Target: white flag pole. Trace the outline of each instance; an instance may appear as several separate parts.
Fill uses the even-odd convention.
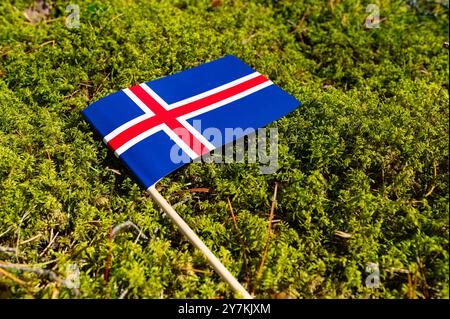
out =
[[[215,255],[210,250],[195,233],[177,213],[173,208],[162,196],[153,185],[147,189],[147,190],[152,197],[160,206],[173,222],[195,247],[202,251],[210,264],[219,275],[231,286],[233,290],[241,294],[246,299],[252,299],[252,297],[236,279],[225,267]]]

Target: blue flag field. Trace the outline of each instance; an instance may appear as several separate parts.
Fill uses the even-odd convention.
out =
[[[174,161],[172,155],[174,146],[191,161],[221,146],[241,137],[238,133],[230,138],[225,133],[226,129],[243,128],[242,132],[249,128],[258,129],[287,114],[300,105],[299,101],[281,89],[268,79],[234,56],[230,55],[172,75],[130,87],[107,96],[95,102],[83,110],[83,114],[90,123],[100,134],[107,145],[126,165],[146,189],[171,172],[184,165],[185,161]],[[219,140],[207,132],[210,128],[220,131],[225,138]]]

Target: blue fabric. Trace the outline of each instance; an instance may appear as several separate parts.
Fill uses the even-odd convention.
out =
[[[242,128],[243,131],[250,127],[256,130],[279,118],[283,117],[298,106],[300,102],[275,85],[271,85],[250,95],[219,108],[192,118],[186,121],[193,126],[194,122],[200,120],[202,133],[208,128],[212,127],[220,129],[223,139],[228,137],[225,133],[225,128]],[[208,136],[204,135],[216,148],[242,137],[238,135],[232,140],[223,140],[223,143],[219,144]]]
[[[98,100],[86,108],[82,112],[85,117],[90,123],[100,134],[103,137],[121,125],[145,113],[122,91],[118,91]]]
[[[222,85],[242,77],[255,72],[252,68],[248,66],[236,57],[229,55],[217,60],[206,63],[185,71],[145,83],[150,87],[169,104],[182,100],[204,92]]]
[[[121,155],[120,158],[124,161],[126,165],[134,174],[142,185],[147,188],[155,183],[160,179],[183,165],[183,163],[173,163],[170,157],[171,148],[173,147],[174,143],[163,131],[159,131],[132,147]]]
[[[239,127],[244,130],[248,128],[258,129],[283,116],[298,107],[301,103],[293,97],[274,84],[247,96],[203,114],[194,117],[186,120],[195,127],[195,121],[201,121],[202,134],[206,128],[217,128],[225,139],[225,129]],[[182,100],[225,84],[256,71],[234,56],[226,56],[217,60],[195,67],[191,69],[146,83],[156,93],[169,104]],[[174,142],[164,131],[160,131],[135,144],[119,156],[146,189],[171,172],[184,165],[185,161],[176,163],[171,158],[170,154],[173,150]],[[103,98],[88,106],[82,113],[93,127],[104,137],[121,125],[143,114],[143,112],[123,91],[119,91]],[[220,147],[232,140],[212,141],[209,136],[205,136],[216,147]],[[186,158],[186,154],[180,150],[180,154]],[[242,136],[234,136],[234,140]]]

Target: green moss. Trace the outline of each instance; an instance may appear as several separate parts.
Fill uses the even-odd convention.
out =
[[[80,9],[80,28],[65,27],[67,1],[53,1],[49,17],[33,25],[21,14],[30,4],[26,0],[0,4],[0,246],[11,247],[39,235],[31,241],[21,244],[17,255],[0,252],[0,261],[42,266],[64,277],[67,265],[74,264],[80,268],[80,289],[68,289],[35,274],[10,271],[28,284],[24,286],[0,273],[0,296],[49,298],[59,290],[59,297],[116,298],[126,291],[126,298],[233,297],[233,293],[209,267],[204,258],[179,234],[123,167],[94,134],[79,112],[91,102],[119,89],[170,74],[231,53],[255,67],[304,103],[299,109],[271,125],[279,128],[279,170],[273,175],[260,175],[255,164],[191,164],[169,175],[160,184],[164,195],[232,272],[258,297],[290,296],[297,298],[351,297],[356,298],[405,298],[415,292],[416,297],[448,298],[449,263],[448,252],[449,225],[448,152],[448,47],[448,13],[445,1],[380,1],[380,29],[364,28],[367,2],[355,1],[226,1],[214,8],[209,1],[110,1],[76,1]],[[149,239],[137,239],[134,232],[122,232],[112,242],[109,281],[105,281],[110,228],[129,220],[138,225]],[[275,181],[280,187],[271,241],[261,277],[256,277],[265,246],[268,215]],[[366,288],[366,267],[370,262],[380,265],[380,288]],[[209,193],[181,193],[177,191],[195,187],[209,187]],[[233,204],[239,230],[235,229],[227,204],[228,197]],[[418,278],[417,288],[408,284],[407,271]],[[352,234],[346,239],[335,235],[336,230]],[[57,238],[47,249],[53,233]]]

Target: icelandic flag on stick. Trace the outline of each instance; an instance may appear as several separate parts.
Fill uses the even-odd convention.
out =
[[[225,128],[260,128],[285,115],[299,106],[300,102],[237,58],[230,55],[163,78],[130,87],[107,96],[88,106],[82,113],[90,123],[100,134],[107,145],[131,170],[146,189],[171,172],[184,165],[185,161],[172,161],[171,156],[174,147],[191,161],[233,140],[217,140],[197,128],[197,123],[201,123],[201,128],[214,128],[226,136]],[[233,139],[242,137],[234,135]]]

